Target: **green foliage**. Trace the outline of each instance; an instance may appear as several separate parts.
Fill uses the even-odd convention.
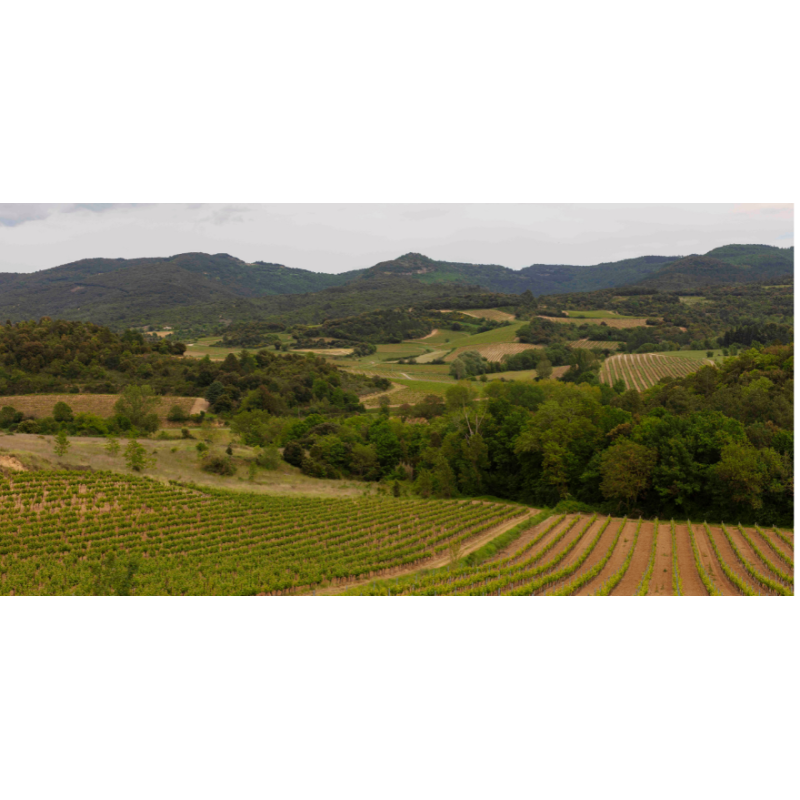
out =
[[[69,405],[62,401],[60,401],[55,404],[52,415],[56,422],[60,422],[60,423],[73,421],[73,415],[72,410]]]
[[[127,467],[134,472],[140,472],[150,468],[153,464],[153,459],[147,456],[146,449],[136,439],[131,438],[126,447],[124,453],[124,457]]]
[[[222,476],[231,476],[236,473],[236,469],[229,459],[224,458],[220,456],[208,455],[203,458],[200,465],[201,469],[206,472]]]
[[[68,438],[65,430],[61,428],[56,435],[54,443],[54,452],[60,458],[65,456],[70,448],[71,444]]]

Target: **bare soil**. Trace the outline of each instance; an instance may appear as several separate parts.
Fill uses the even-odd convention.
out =
[[[758,572],[788,587],[791,585],[787,582],[782,580],[769,570],[743,537],[737,527],[726,525],[728,531],[740,552]],[[778,558],[764,545],[759,548],[769,564],[780,571],[787,572],[789,567],[782,565]],[[758,547],[758,536],[755,530],[748,530],[748,534]],[[768,591],[762,587],[761,590],[764,594]]]
[[[435,569],[446,566],[450,563],[450,553],[445,553],[417,564],[374,572],[371,576],[362,578],[342,581],[328,587],[319,588],[313,593],[320,595],[335,595],[354,587],[370,583],[377,579],[403,576],[423,570]],[[533,510],[526,510],[520,516],[485,531],[462,545],[459,557],[463,558],[486,544],[493,539],[519,524],[537,512]]]
[[[563,550],[569,542],[574,540],[577,533],[584,523],[584,518],[574,515],[569,515],[534,547],[523,551],[524,544],[518,543],[511,557],[510,564],[517,564],[532,558],[537,555],[562,532],[572,524],[573,520],[577,517],[578,521],[575,525],[559,544],[547,553],[546,561]],[[498,561],[497,557],[493,561]]]
[[[603,584],[621,568],[632,546],[638,520],[627,520],[625,524],[612,556],[598,575],[577,592],[577,596],[587,596],[592,595],[601,588]],[[613,519],[607,530],[613,529],[615,535],[622,521]],[[602,540],[598,545],[602,544]]]
[[[510,557],[517,553],[537,536],[552,522],[553,518],[552,516],[523,532],[518,539],[510,543],[504,548],[496,553],[487,563],[492,562],[497,562]],[[534,554],[557,534],[557,531],[562,530],[565,520],[548,533],[536,547],[528,551],[528,555]]]
[[[611,596],[635,596],[648,565],[651,551],[654,529],[653,522],[643,522],[633,556],[627,572],[618,585],[612,592]]]
[[[549,592],[574,580],[590,570],[604,558],[615,537],[622,520],[616,520],[612,519],[599,539],[593,550],[578,571],[558,582],[554,587],[550,587],[547,591]],[[606,517],[598,517],[584,536],[584,540],[565,560],[559,567],[575,564],[586,551],[599,530],[605,522]]]
[[[695,563],[687,526],[676,524],[676,537],[678,561],[678,565],[684,596],[709,596],[703,584]]]
[[[708,573],[723,596],[739,596],[739,591],[730,581],[722,570],[710,545],[704,527],[700,525],[693,525],[692,527],[700,555],[701,562]]]
[[[658,541],[654,568],[651,577],[647,596],[672,596],[672,554],[671,533],[669,524],[660,521],[658,528]]]
[[[419,338],[418,341],[422,341],[430,338],[438,334],[439,333],[439,329],[438,328],[434,328],[430,333],[425,336]]]
[[[763,595],[763,590],[754,583],[743,567],[730,546],[720,527],[709,526],[709,528],[722,558],[731,570],[745,582],[754,591]],[[739,594],[738,589],[735,593]]]

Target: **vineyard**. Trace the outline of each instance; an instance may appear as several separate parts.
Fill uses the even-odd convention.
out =
[[[655,353],[646,354],[625,354],[612,356],[605,360],[600,371],[600,381],[611,385],[620,380],[624,381],[627,388],[642,391],[653,386],[663,377],[684,377],[698,370],[705,365],[701,360],[676,356],[667,356]]]
[[[751,529],[740,526],[623,519],[593,515],[555,515],[525,529],[513,543],[478,565],[462,561],[451,567],[350,588],[343,594],[392,595],[520,595],[672,596],[793,595],[793,533],[758,527]]]
[[[498,526],[511,523],[526,511],[519,506],[471,501],[433,501],[386,498],[324,499],[301,497],[268,497],[219,491],[208,493],[149,480],[101,472],[83,473],[16,473],[11,480],[0,480],[0,594],[288,594],[311,591],[318,587],[420,566],[489,535]]]
[[[615,350],[619,348],[620,343],[615,341],[592,340],[587,338],[582,339],[570,342],[569,346],[574,349],[602,349]]]

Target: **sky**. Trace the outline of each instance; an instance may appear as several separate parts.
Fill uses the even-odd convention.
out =
[[[89,257],[124,258],[167,256],[185,252],[228,253],[248,262],[263,261],[320,272],[336,273],[369,266],[413,251],[438,260],[502,265],[516,270],[535,263],[587,265],[646,255],[680,256],[705,252],[724,244],[767,244],[782,247],[793,246],[793,204],[191,204],[74,204],[0,204],[0,272],[33,272]]]

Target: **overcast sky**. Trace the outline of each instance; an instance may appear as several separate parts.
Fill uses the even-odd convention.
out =
[[[536,263],[587,265],[645,255],[686,255],[733,243],[756,243],[787,247],[793,245],[793,205],[781,204],[267,204],[0,204],[0,272],[29,272],[92,257],[122,258],[166,256],[193,251],[230,254],[249,262],[259,260],[322,272],[337,272],[369,266],[413,250],[439,260],[498,264],[517,269]]]

